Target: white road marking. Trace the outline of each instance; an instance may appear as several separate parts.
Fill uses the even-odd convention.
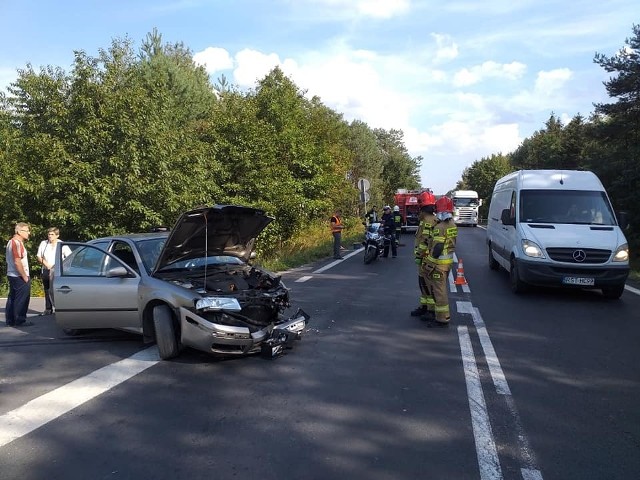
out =
[[[537,468],[537,463],[534,452],[530,445],[526,434],[505,376],[491,341],[487,330],[478,308],[474,307],[471,302],[457,301],[456,306],[458,313],[464,313],[472,315],[474,323],[494,385],[498,394],[502,395],[515,427],[520,457],[527,468],[520,469],[524,480],[543,480],[542,474]]]
[[[309,275],[305,276],[304,276],[296,280],[294,283],[298,283],[305,282],[313,278],[313,276]]]
[[[637,295],[640,295],[640,290],[635,288],[628,285],[625,285],[625,289]]]
[[[471,314],[482,346],[489,370],[495,386],[497,393],[501,395],[511,395],[510,389],[498,358],[496,354],[485,325],[478,308],[471,308]]]
[[[364,248],[360,248],[360,249],[354,251],[348,254],[341,260],[337,260],[328,264],[323,267],[312,272],[314,274],[322,273],[323,272],[329,269],[347,259],[355,255],[356,255],[364,250]]]
[[[521,468],[521,472],[523,479],[524,480],[542,480],[542,476],[540,472],[536,470],[522,469]]]
[[[156,345],[136,353],[130,357],[104,367],[30,401],[24,405],[0,416],[0,447],[5,445],[31,432],[101,394],[147,369],[160,361]]]
[[[467,388],[469,406],[471,414],[472,423],[481,480],[499,480],[503,478],[486,406],[473,350],[467,327],[459,325],[458,332],[464,371]]]

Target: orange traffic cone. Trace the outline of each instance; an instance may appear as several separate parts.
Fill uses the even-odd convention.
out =
[[[458,259],[457,275],[454,284],[457,285],[467,285],[467,282],[465,277],[464,274],[463,264],[462,259]]]

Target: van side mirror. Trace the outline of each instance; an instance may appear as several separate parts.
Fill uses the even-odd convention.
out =
[[[484,200],[480,199],[478,201],[478,206],[482,206],[483,205],[483,201]]]
[[[629,223],[628,218],[628,212],[624,211],[618,211],[620,212],[616,212],[616,215],[618,220],[618,224],[621,229],[624,230],[628,227]]]
[[[515,225],[515,218],[511,218],[511,212],[509,208],[505,209],[503,209],[501,213],[501,220],[504,225]]]

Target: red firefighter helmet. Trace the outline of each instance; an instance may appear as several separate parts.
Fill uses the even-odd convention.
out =
[[[425,206],[426,205],[435,205],[436,201],[435,196],[429,191],[425,191],[420,194],[420,199],[421,205]]]
[[[454,205],[452,199],[446,196],[441,196],[436,202],[436,210],[438,213],[447,212],[452,213],[454,210]]]

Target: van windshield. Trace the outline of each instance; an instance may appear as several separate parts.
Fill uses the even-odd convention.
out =
[[[520,222],[529,223],[550,223],[616,225],[615,218],[608,200],[604,192],[592,191],[557,190],[522,190],[520,194],[520,209],[519,214]]]

